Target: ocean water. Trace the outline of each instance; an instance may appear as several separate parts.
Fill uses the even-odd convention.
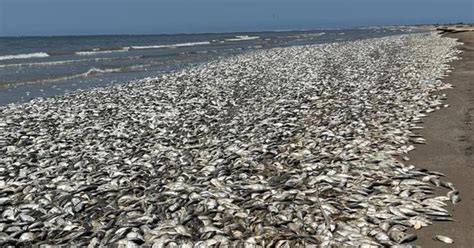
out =
[[[46,37],[0,37],[0,105],[27,101],[36,97],[49,97],[70,92],[75,90],[106,86],[157,75],[212,60],[253,50],[288,46],[339,42],[416,32],[422,31],[412,27],[375,27],[373,28],[306,31],[287,31],[236,33],[157,35],[78,36]]]

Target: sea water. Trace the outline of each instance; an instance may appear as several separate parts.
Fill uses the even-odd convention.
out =
[[[36,97],[49,97],[66,93],[76,90],[107,86],[141,78],[150,77],[224,57],[258,49],[268,49],[279,47],[350,41],[366,38],[371,38],[415,32],[421,31],[413,27],[376,27],[372,28],[301,31],[282,31],[234,33],[184,34],[162,35],[126,35],[104,36],[66,36],[44,37],[0,37],[0,105],[11,103],[24,102]]]

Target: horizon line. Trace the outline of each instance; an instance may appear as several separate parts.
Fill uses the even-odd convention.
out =
[[[427,23],[405,24],[395,24],[373,25],[367,25],[345,26],[323,27],[319,28],[281,29],[266,29],[250,31],[244,31],[240,30],[219,32],[188,32],[166,33],[141,33],[134,34],[130,33],[102,34],[63,34],[41,35],[0,35],[0,38],[20,38],[55,37],[79,37],[102,36],[147,36],[164,35],[162,36],[171,35],[194,35],[217,34],[240,33],[272,32],[280,32],[303,31],[317,31],[326,30],[349,29],[367,28],[386,27],[396,27],[411,26],[416,27],[420,26],[441,25],[457,24],[461,23],[465,24],[469,24],[471,23],[459,22],[453,23]]]

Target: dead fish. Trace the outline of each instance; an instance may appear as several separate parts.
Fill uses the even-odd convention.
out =
[[[435,237],[435,241],[436,240],[440,241],[444,243],[451,244],[455,242],[450,238],[446,236],[438,235],[436,235]]]
[[[438,187],[441,186],[441,181],[437,178],[431,178],[429,181],[434,185]]]
[[[449,182],[447,182],[441,181],[441,185],[446,188],[448,189],[455,190],[456,190],[455,185],[453,183]]]
[[[378,232],[374,237],[377,242],[383,245],[390,246],[396,244],[392,241],[391,241],[390,237],[386,234],[382,232]]]
[[[26,233],[22,233],[19,238],[20,241],[33,241],[36,237],[36,235],[34,233],[30,232],[24,232]]]
[[[459,203],[461,200],[461,196],[460,198],[459,191],[457,190],[453,190],[449,192],[448,191],[447,196],[453,204],[455,204]]]
[[[426,114],[443,105],[442,96],[433,93],[450,86],[440,80],[457,54],[457,41],[427,32],[329,44],[285,47],[253,51],[127,83],[0,107],[0,231],[0,243],[11,245],[95,246],[216,247],[238,246],[261,247],[274,245],[284,247],[327,246],[335,247],[412,246],[404,244],[417,237],[407,233],[408,228],[421,228],[436,220],[452,220],[446,201],[458,202],[457,193],[439,197],[435,195],[431,184],[447,187],[454,191],[454,185],[440,181],[442,174],[402,162],[415,147],[412,143],[426,143],[422,136],[413,132]],[[422,57],[423,66],[418,66]]]
[[[411,141],[416,144],[426,144],[426,140],[420,137],[418,138],[414,138],[409,141]]]
[[[389,231],[389,235],[392,240],[400,244],[413,241],[417,239],[417,235],[413,234],[408,234],[404,232],[402,227],[393,226]]]

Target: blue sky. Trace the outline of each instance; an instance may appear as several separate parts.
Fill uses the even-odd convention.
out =
[[[25,35],[71,35],[94,34],[142,34],[175,33],[216,32],[322,28],[396,24],[459,22],[474,22],[474,0],[0,0],[0,36]]]

